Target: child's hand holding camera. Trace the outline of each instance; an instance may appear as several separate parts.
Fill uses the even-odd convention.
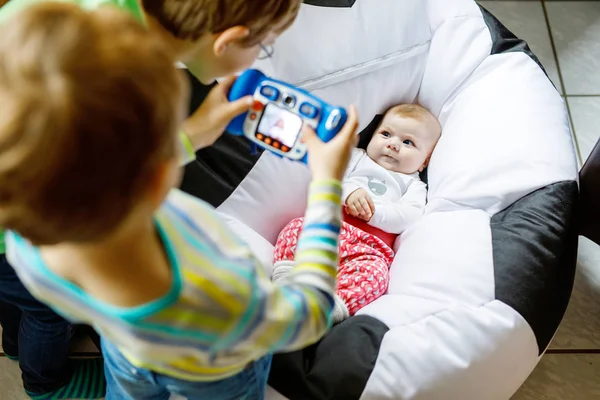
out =
[[[230,121],[237,116],[249,110],[253,103],[253,97],[249,95],[232,102],[228,101],[228,94],[231,87],[237,78],[236,76],[231,76],[218,83],[209,93],[199,108],[183,123],[183,129],[190,140],[195,151],[210,146],[222,135]]]
[[[358,126],[358,119],[355,107],[351,106],[349,110],[347,122],[335,137],[326,143],[319,138],[314,130],[305,125],[303,126],[302,139],[307,146],[308,154],[308,163],[312,173],[313,180],[330,179],[341,180],[343,176],[350,158],[351,152],[357,143],[358,137],[355,132]]]

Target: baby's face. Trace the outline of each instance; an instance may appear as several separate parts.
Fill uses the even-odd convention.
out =
[[[441,133],[441,129],[438,122],[433,117],[422,120],[403,116],[393,113],[389,113],[384,116],[381,124],[375,132],[367,148],[367,154],[371,159],[384,168],[391,171],[409,174],[422,171],[426,166]]]

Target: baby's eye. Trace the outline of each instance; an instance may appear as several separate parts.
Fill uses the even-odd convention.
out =
[[[389,132],[385,131],[381,132],[381,135],[387,138],[391,137],[391,134]]]
[[[403,143],[406,145],[410,146],[414,146],[414,143],[410,140],[406,139],[408,140],[404,140]]]

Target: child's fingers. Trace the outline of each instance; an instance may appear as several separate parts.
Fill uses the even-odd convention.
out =
[[[309,151],[315,144],[316,141],[318,143],[323,141],[319,138],[314,130],[309,126],[305,124],[304,123],[301,129],[301,139],[304,144],[308,147]]]
[[[358,118],[356,108],[354,105],[350,105],[348,112],[348,117],[346,122],[341,130],[336,137],[340,137],[340,140],[346,141],[353,140],[357,140],[356,132],[358,125]]]
[[[364,208],[360,198],[354,200],[354,204],[356,208],[360,215],[367,215],[367,209]]]
[[[366,195],[365,198],[369,209],[372,215],[375,211],[375,207],[374,203],[372,199],[369,195]]]
[[[226,94],[228,93],[230,89],[233,84],[237,79],[237,75],[231,75],[221,80],[215,88],[216,89],[218,88]]]
[[[249,95],[229,103],[223,108],[223,112],[222,116],[224,120],[229,121],[242,113],[247,111],[253,104],[253,96]]]
[[[367,197],[363,197],[359,200],[364,213],[364,215],[365,215],[369,217],[372,215],[371,208],[366,198]]]
[[[233,76],[228,77],[224,78],[217,83],[209,92],[207,97],[205,101],[209,99],[222,99],[223,97],[227,99],[231,88],[237,77]]]
[[[354,203],[350,203],[347,205],[347,209],[352,216],[357,217],[359,216],[359,213]]]

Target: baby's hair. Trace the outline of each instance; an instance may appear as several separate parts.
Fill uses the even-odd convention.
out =
[[[98,240],[116,228],[153,183],[159,166],[177,155],[176,132],[184,116],[183,106],[187,92],[184,78],[175,66],[175,55],[158,35],[151,34],[131,16],[114,7],[107,6],[88,12],[75,5],[61,2],[42,2],[28,7],[0,25],[0,175],[0,226],[17,232],[37,245]]]
[[[296,18],[302,1],[298,0],[162,0],[142,0],[143,7],[148,14],[152,16],[169,32],[176,37],[183,40],[196,40],[205,34],[216,34],[235,26],[245,26],[250,29],[250,33],[243,41],[243,45],[251,46],[260,42],[274,27],[278,27],[278,33],[288,28]]]
[[[402,117],[411,118],[430,124],[431,129],[441,132],[441,126],[438,119],[428,110],[424,107],[418,104],[414,103],[405,103],[403,104],[395,105],[388,109],[385,113],[385,115],[392,113]]]
[[[412,103],[406,103],[402,104],[396,105],[388,109],[385,114],[392,113],[401,116],[422,120],[427,118],[434,117],[427,109],[422,106],[418,104]]]

